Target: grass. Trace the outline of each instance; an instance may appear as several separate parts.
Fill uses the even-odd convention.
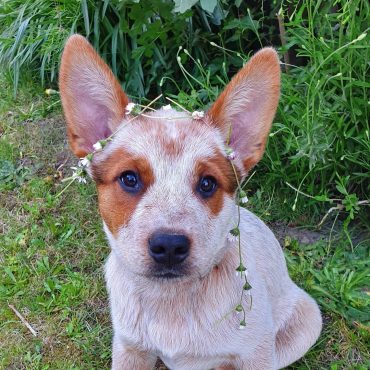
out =
[[[44,115],[43,110],[50,105],[49,99],[44,99],[42,91],[33,90],[22,97],[24,104],[15,110],[14,104],[3,104],[0,115],[7,117],[2,126],[1,148],[6,145],[6,153],[12,152],[11,158],[3,154],[1,159],[9,159],[29,175],[25,181],[1,181],[0,232],[1,257],[0,314],[1,318],[0,351],[0,368],[84,368],[86,363],[97,368],[108,367],[110,334],[108,327],[109,318],[102,278],[102,265],[108,249],[101,231],[101,224],[95,208],[95,198],[92,184],[85,187],[71,187],[72,191],[59,198],[54,197],[60,189],[60,178],[73,160],[66,148],[66,139],[61,114],[54,114],[49,118]],[[30,337],[9,308],[8,303],[13,304],[32,324],[39,333],[37,338]],[[31,116],[23,114],[31,104],[35,104]]]
[[[58,95],[47,97],[34,81],[23,82],[17,100],[12,99],[12,87],[3,75],[0,82],[4,87],[0,93],[0,285],[0,369],[109,369],[111,352],[110,343],[112,334],[106,293],[104,287],[102,266],[109,250],[102,231],[93,184],[84,185],[74,184],[62,195],[58,196],[63,187],[61,180],[71,174],[68,168],[76,162],[68,150],[63,119],[59,110]],[[334,230],[330,239],[307,244],[300,243],[283,233],[284,249],[292,278],[318,300],[324,315],[324,330],[318,342],[303,359],[291,366],[291,369],[366,369],[370,367],[369,327],[369,238],[354,239],[354,249],[341,231]],[[260,184],[253,192],[249,207],[264,219],[271,222],[288,219],[292,201],[288,199],[287,208],[281,207],[278,191],[275,196]],[[13,305],[26,319],[39,334],[34,338],[8,306]],[[257,172],[255,184],[259,184]]]

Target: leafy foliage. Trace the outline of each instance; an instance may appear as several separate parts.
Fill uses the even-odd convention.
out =
[[[369,85],[365,76],[369,74],[369,66],[366,62],[369,58],[369,42],[368,29],[370,9],[367,1],[357,0],[355,1],[320,2],[313,3],[308,1],[300,2],[293,10],[283,9],[289,19],[286,25],[287,35],[287,46],[297,54],[296,63],[304,63],[304,67],[290,67],[289,72],[283,75],[282,97],[273,131],[271,135],[264,163],[266,167],[266,182],[282,181],[287,182],[313,196],[336,197],[351,194],[362,199],[368,199],[370,166],[368,159],[370,151],[369,140],[369,108],[367,103]],[[305,197],[304,202],[313,203],[309,199]],[[342,184],[339,190],[337,182]]]
[[[311,245],[301,245],[294,241],[288,243],[286,254],[289,263],[291,276],[300,281],[305,281],[304,288],[310,290],[313,295],[324,308],[329,312],[335,312],[351,322],[360,322],[367,324],[369,320],[369,310],[370,300],[367,296],[367,290],[366,285],[370,275],[366,268],[369,259],[368,242],[359,245],[354,253],[349,252],[344,243],[337,240],[338,246],[334,249],[330,249],[326,243],[321,242]]]
[[[28,177],[29,179],[29,170],[20,165],[16,168],[11,161],[5,160],[0,160],[0,190],[10,188],[21,185],[25,182]]]
[[[229,48],[236,50],[248,50],[254,39],[247,35],[252,28],[255,35],[259,26],[257,21],[253,20],[248,6],[254,5],[235,1],[216,2],[211,0],[192,1],[152,0],[107,0],[103,1],[91,0],[59,0],[52,3],[44,0],[29,1],[3,0],[0,4],[0,62],[12,69],[15,89],[17,88],[21,70],[31,67],[39,72],[42,83],[56,81],[58,65],[64,42],[68,35],[78,32],[89,38],[96,48],[111,66],[114,72],[123,83],[125,90],[134,97],[141,98],[156,95],[160,89],[157,82],[164,78],[162,87],[176,92],[169,80],[175,81],[186,90],[186,81],[182,84],[181,71],[174,56],[180,46],[185,48],[204,65],[218,66],[223,60],[214,59],[220,56],[220,52],[208,43],[212,40],[224,39]],[[234,59],[227,63],[238,68],[242,65],[239,59]]]
[[[289,3],[278,12],[290,20],[285,24],[286,32],[286,46],[280,49],[286,60],[288,51],[294,64],[283,64],[285,71],[282,76],[282,93],[277,115],[274,123],[265,155],[249,186],[275,189],[291,201],[292,219],[297,218],[297,211],[304,212],[308,209],[320,212],[329,205],[339,211],[349,213],[343,228],[347,229],[348,224],[360,210],[360,206],[369,207],[369,179],[370,168],[368,158],[370,151],[369,131],[368,84],[365,77],[369,72],[368,58],[369,54],[367,29],[370,11],[368,2],[361,0],[349,1],[336,1],[334,9],[329,2],[314,3],[305,0],[294,7]],[[190,56],[186,49],[179,53],[179,64],[191,90],[180,89],[178,96],[179,101],[192,109],[214,100],[220,90],[228,81],[230,66],[223,62],[222,69],[213,74],[212,65],[206,67]],[[244,63],[248,58],[242,53],[217,46],[224,54],[224,60],[237,60]],[[234,20],[252,28],[254,24],[251,17]],[[186,58],[192,58],[194,69],[186,69]],[[232,20],[223,27],[227,29],[234,25]],[[261,26],[255,24],[256,30]]]
[[[40,75],[42,82],[46,79],[55,80],[57,74],[60,56],[63,47],[64,41],[69,34],[77,31],[77,19],[74,18],[80,13],[80,4],[76,1],[65,1],[59,0],[52,3],[42,0],[37,0],[33,1],[29,0],[24,1],[18,0],[6,0],[0,2],[0,63],[11,68],[14,81],[14,87],[16,92],[21,72],[25,66],[36,68]]]

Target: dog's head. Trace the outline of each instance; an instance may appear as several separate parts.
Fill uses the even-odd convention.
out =
[[[76,155],[81,158],[92,152],[94,143],[115,133],[112,140],[99,152],[94,154],[91,166],[91,175],[97,186],[100,212],[104,222],[104,227],[112,248],[119,258],[123,269],[150,278],[195,278],[206,275],[220,260],[228,245],[226,238],[236,216],[234,197],[238,181],[242,181],[250,169],[261,159],[278,101],[280,78],[279,60],[275,51],[269,48],[259,51],[236,75],[202,119],[193,119],[189,113],[163,109],[133,118],[124,113],[129,100],[108,67],[83,37],[75,35],[68,40],[63,53],[60,74],[60,89],[71,148]],[[226,156],[226,141],[235,153],[235,172]]]

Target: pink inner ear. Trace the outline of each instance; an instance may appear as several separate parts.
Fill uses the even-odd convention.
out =
[[[258,122],[259,104],[254,102],[253,108],[249,105],[245,106],[245,110],[234,114],[231,120],[233,122],[230,142],[230,146],[236,151],[244,157],[250,152],[252,148],[245,144],[256,143],[258,140]]]
[[[93,149],[93,145],[99,140],[104,139],[113,134],[108,125],[112,115],[108,108],[102,104],[95,102],[93,98],[86,93],[80,93],[78,102],[79,110],[77,113],[78,119],[81,124],[79,128],[80,132],[76,133],[80,136],[84,138],[84,149],[90,153]]]

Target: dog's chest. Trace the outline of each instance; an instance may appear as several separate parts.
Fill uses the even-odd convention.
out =
[[[240,290],[228,285],[228,281],[224,281],[224,289],[220,286],[212,295],[186,291],[180,291],[176,294],[171,293],[166,296],[158,297],[154,288],[148,289],[144,292],[134,291],[130,285],[125,286],[124,280],[120,279],[120,286],[110,287],[110,295],[114,330],[126,343],[159,356],[169,368],[182,370],[197,369],[210,369],[218,366],[241,353],[252,352],[257,344],[257,339],[260,335],[259,330],[262,326],[257,323],[258,317],[251,312],[247,313],[248,330],[239,330],[239,324],[241,317],[235,312],[234,308],[239,298]],[[262,306],[258,311],[265,317],[263,310]],[[108,280],[108,286],[113,281]]]
[[[169,368],[182,370],[197,369],[210,369],[220,365],[227,359],[233,357],[243,345],[242,333],[238,329],[238,317],[228,309],[221,307],[214,307],[213,311],[205,312],[196,298],[193,302],[185,302],[183,297],[178,297],[177,303],[172,299],[161,303],[157,302],[153,303],[143,302],[137,306],[131,306],[123,312],[118,324],[119,331],[126,341],[131,344],[155,354],[161,358]],[[230,330],[233,326],[236,330]]]
[[[178,296],[166,297],[151,297],[145,293],[145,297],[138,295],[132,294],[124,304],[124,297],[120,297],[120,305],[114,304],[114,293],[111,299],[113,304],[112,308],[116,324],[125,338],[152,351],[156,351],[170,357],[190,352],[195,354],[200,353],[212,352],[216,344],[219,348],[220,342],[230,343],[232,334],[229,328],[233,326],[237,327],[238,319],[232,311],[235,304],[232,298],[223,300],[211,305],[198,296],[189,294],[183,295],[180,292]]]

